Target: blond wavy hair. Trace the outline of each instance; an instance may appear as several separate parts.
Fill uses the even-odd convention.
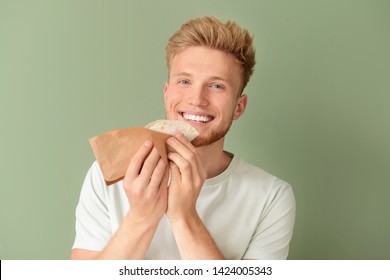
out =
[[[242,67],[242,90],[244,89],[254,71],[255,59],[255,50],[253,44],[253,38],[249,33],[247,29],[241,28],[238,24],[233,21],[228,21],[224,23],[214,17],[206,16],[193,19],[183,24],[179,30],[170,38],[166,47],[166,61],[169,70],[173,58],[188,47],[195,46],[202,46],[223,51],[232,55],[235,59]]]

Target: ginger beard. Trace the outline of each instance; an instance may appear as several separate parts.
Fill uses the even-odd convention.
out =
[[[215,131],[205,136],[199,136],[195,139],[191,142],[194,146],[195,147],[199,147],[206,146],[218,141],[226,135],[230,127],[229,128],[222,131]]]
[[[209,145],[214,143],[225,137],[225,136],[228,132],[230,129],[233,119],[231,119],[231,121],[225,125],[225,126],[220,129],[216,129],[211,131],[207,133],[208,132],[203,133],[201,132],[199,136],[192,141],[192,144],[196,147],[200,147]]]

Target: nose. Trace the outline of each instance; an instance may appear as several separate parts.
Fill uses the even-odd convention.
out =
[[[207,107],[209,103],[207,92],[202,86],[197,86],[199,87],[193,87],[191,92],[190,95],[190,104],[193,105],[203,107]]]

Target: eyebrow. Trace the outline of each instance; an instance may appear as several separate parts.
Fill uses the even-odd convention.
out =
[[[187,72],[179,72],[177,73],[173,73],[172,77],[183,76],[189,77],[193,75]]]
[[[229,84],[230,86],[230,81],[226,78],[220,76],[214,75],[209,77],[208,78],[208,79],[213,80],[218,80],[223,81]],[[190,77],[194,76],[192,74],[188,72],[182,71],[183,72],[173,73],[172,77],[179,77],[181,76]]]

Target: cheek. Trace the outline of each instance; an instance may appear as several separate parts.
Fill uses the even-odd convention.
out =
[[[165,106],[169,108],[170,107],[171,107],[174,102],[174,98],[173,100],[172,96],[168,95],[170,96],[166,95],[164,99],[165,103]]]
[[[175,112],[175,108],[176,108],[179,102],[174,96],[167,94],[169,95],[165,95],[164,99],[165,107],[166,114],[170,114]]]
[[[219,104],[220,111],[226,116],[224,117],[230,120],[233,118],[237,117],[236,116],[237,107],[235,103],[229,102],[224,102]]]
[[[164,97],[165,102],[166,106],[174,106],[179,103],[182,102],[183,102],[185,95],[175,91],[176,92],[167,92]]]

